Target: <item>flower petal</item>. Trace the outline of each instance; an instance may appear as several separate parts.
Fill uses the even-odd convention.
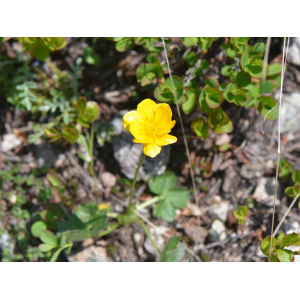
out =
[[[130,124],[130,131],[133,136],[138,140],[147,140],[148,138],[147,128],[146,123],[139,113],[138,113]]]
[[[144,154],[153,158],[158,155],[161,151],[161,146],[159,146],[155,143],[154,142],[149,144],[147,143],[143,144],[143,152]]]
[[[125,130],[130,131],[130,126],[129,126],[131,122],[135,119],[136,115],[138,114],[137,111],[131,111],[127,113],[126,113],[123,118],[123,126]]]
[[[157,130],[162,131],[164,133],[168,132],[165,130],[168,128],[171,121],[172,113],[170,107],[169,109],[165,106],[159,105],[155,108],[154,113],[154,126]]]
[[[137,111],[148,124],[152,124],[153,122],[153,112],[155,108],[157,105],[153,100],[149,99],[146,99],[139,103],[137,107]]]
[[[155,143],[160,146],[164,146],[177,142],[177,138],[174,136],[166,134],[167,135],[164,135],[160,137],[156,136],[155,139]]]
[[[153,136],[148,136],[148,137],[142,140],[136,139],[133,140],[134,143],[150,143],[154,142],[154,140]]]
[[[167,127],[160,129],[156,131],[156,135],[163,135],[169,133],[174,126],[175,126],[176,122],[175,120],[174,120],[170,122]]]
[[[164,107],[170,112],[171,116],[172,119],[172,111],[170,105],[169,105],[165,103],[161,103],[156,105],[158,106],[156,107],[160,107],[160,106]]]

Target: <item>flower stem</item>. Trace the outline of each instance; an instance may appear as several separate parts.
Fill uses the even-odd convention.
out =
[[[141,219],[137,218],[136,219],[136,220],[140,225],[144,231],[147,236],[154,247],[159,253],[160,255],[161,253],[161,252],[158,247],[154,240],[152,238],[150,233],[147,228],[145,224]]]
[[[110,227],[106,230],[98,234],[97,237],[101,237],[106,235],[110,233],[122,225],[122,223],[118,222],[116,223]]]
[[[134,194],[134,190],[138,174],[138,172],[146,156],[144,153],[143,155],[136,170],[134,179],[131,185],[130,193],[130,197],[128,206],[126,211],[126,215],[129,212],[131,205]]]

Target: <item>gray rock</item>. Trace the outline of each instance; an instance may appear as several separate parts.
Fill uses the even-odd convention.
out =
[[[300,93],[295,92],[288,95],[282,95],[281,117],[281,133],[294,133],[300,130]],[[279,96],[273,98],[279,98]],[[299,55],[299,60],[300,58],[300,53]]]
[[[35,145],[34,152],[33,150],[34,158],[35,158],[37,162],[37,166],[40,167],[46,166],[49,167],[53,167],[59,156],[61,154],[59,150],[52,144],[38,144],[40,145]]]
[[[133,179],[135,174],[136,169],[138,165],[143,154],[142,149],[142,144],[138,144],[132,142],[134,138],[131,134],[123,129],[123,123],[122,118],[114,118],[111,123],[114,126],[116,134],[120,134],[112,141],[114,153],[114,157],[119,164],[122,172],[127,178]],[[169,161],[170,153],[170,146],[162,147],[161,153],[154,158],[146,157],[139,171],[138,176],[138,180],[142,179],[146,181],[155,175],[159,175],[164,173],[166,169],[166,166]]]
[[[220,201],[222,202],[212,205],[208,212],[207,212],[210,217],[218,219],[224,222],[226,222],[228,216],[229,204],[230,204],[229,201]]]
[[[300,66],[300,37],[297,37],[290,39],[290,44],[288,53],[287,58],[287,62],[291,63],[297,66]]]
[[[214,242],[221,241],[225,240],[227,238],[226,229],[225,225],[219,220],[215,220],[212,224],[211,229],[209,229],[209,238],[210,242]]]
[[[205,241],[208,234],[207,230],[204,228],[203,227],[188,223],[187,222],[184,226],[184,230],[186,235],[194,241],[195,243],[200,244],[204,244]]]
[[[260,177],[262,176],[264,171],[263,170],[264,167],[261,162],[255,162],[253,163],[245,164],[241,166],[240,172],[241,176],[247,179],[251,179],[256,177]]]
[[[252,197],[262,204],[269,206],[273,206],[274,195],[275,187],[275,178],[270,178],[262,177],[258,179],[258,183],[254,193]],[[278,182],[275,204],[276,206],[280,204],[280,199],[279,201],[278,195],[280,195],[280,185]]]

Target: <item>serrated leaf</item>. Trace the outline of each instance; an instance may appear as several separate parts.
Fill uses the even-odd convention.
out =
[[[79,229],[75,230],[72,230],[63,232],[63,234],[69,242],[70,241],[75,242],[82,241],[90,237],[91,235],[84,230],[80,230]]]
[[[166,246],[162,252],[161,254],[160,261],[161,262],[174,262],[181,261],[185,253],[185,244],[183,243],[178,247],[176,248],[177,245],[179,241],[179,237],[178,236],[174,236],[170,238]]]
[[[184,187],[176,187],[172,189],[167,191],[163,191],[163,195],[166,200],[170,201],[175,208],[181,209],[187,205],[187,202],[190,196],[188,190]]]
[[[176,211],[171,202],[166,200],[162,200],[154,206],[153,211],[153,213],[154,217],[159,218],[160,218],[169,222],[173,221],[176,215]]]
[[[151,183],[149,183],[149,188],[152,193],[159,195],[161,195],[166,191],[172,188],[175,184],[177,180],[175,174],[169,171],[166,171],[164,174],[160,175],[154,176]]]

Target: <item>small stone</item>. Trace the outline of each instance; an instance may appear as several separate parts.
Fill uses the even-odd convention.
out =
[[[275,178],[270,178],[262,177],[258,179],[258,183],[254,193],[252,197],[262,204],[269,206],[273,206],[274,197],[275,185]],[[277,190],[276,194],[277,194],[277,198],[280,194],[280,186],[278,182]],[[275,203],[276,206],[280,204],[280,199],[276,198]]]
[[[60,154],[59,153],[58,158],[55,163],[55,167],[64,167],[66,165],[67,159],[65,155],[64,154]]]
[[[209,238],[210,242],[214,242],[221,241],[225,240],[227,238],[226,229],[226,228],[223,223],[219,220],[215,220],[212,224],[211,230],[210,228],[209,231]]]
[[[3,135],[3,140],[1,144],[0,142],[0,149],[4,152],[6,152],[12,150],[18,146],[21,145],[22,142],[21,141],[16,135],[12,133],[8,133]]]
[[[288,53],[287,58],[287,62],[291,63],[297,66],[300,66],[300,37],[295,37],[290,40],[290,44]]]
[[[116,177],[111,173],[107,172],[103,172],[100,177],[100,178],[102,182],[105,187],[112,187],[116,185]]]
[[[94,243],[94,239],[93,238],[89,238],[85,240],[82,242],[83,247],[87,247],[93,245]]]
[[[229,201],[222,201],[219,203],[211,206],[207,212],[210,217],[219,219],[220,220],[224,222],[226,222],[228,216],[229,204],[230,204]]]
[[[240,172],[241,176],[247,179],[251,179],[257,177],[261,177],[263,174],[263,165],[259,162],[255,162],[253,163],[245,164],[241,166]]]
[[[92,245],[80,251],[77,250],[79,249],[73,248],[70,254],[66,254],[68,261],[73,262],[107,262],[111,261],[107,255],[106,248]]]
[[[185,223],[181,225],[183,227],[186,234],[186,235],[196,243],[199,244],[204,244],[205,241],[208,234],[207,230],[200,226],[195,225],[190,223]]]
[[[8,197],[8,198],[11,203],[14,204],[17,202],[17,196],[14,194],[13,194]]]

